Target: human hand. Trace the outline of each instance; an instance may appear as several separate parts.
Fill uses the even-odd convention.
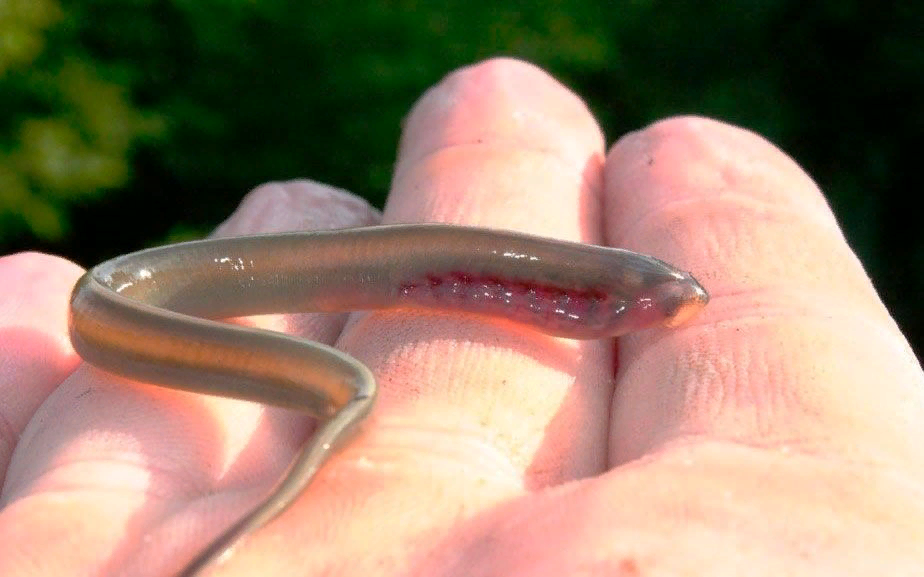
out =
[[[256,318],[250,322],[338,345],[370,366],[381,386],[379,402],[363,434],[327,465],[300,501],[238,550],[216,575],[571,575],[654,574],[751,575],[910,574],[924,565],[924,457],[918,443],[924,431],[924,391],[920,367],[843,238],[815,184],[789,159],[755,135],[704,119],[676,118],[624,137],[605,158],[599,129],[582,103],[537,68],[499,59],[456,73],[423,96],[406,124],[385,222],[440,221],[511,229],[646,252],[692,271],[713,299],[702,315],[679,329],[643,331],[612,342],[569,342],[471,318],[377,312],[354,315],[307,315]],[[79,268],[43,255],[19,255],[0,260],[0,344],[6,361],[0,365],[0,465],[6,474],[0,500],[0,575],[170,575],[261,498],[311,432],[309,420],[291,412],[131,383],[81,365],[66,341],[66,303]],[[354,199],[316,184],[290,183],[257,189],[218,233],[233,234],[371,224],[378,215]]]

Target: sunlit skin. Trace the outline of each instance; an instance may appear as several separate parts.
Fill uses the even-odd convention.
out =
[[[752,133],[703,119],[673,118],[621,138],[606,155],[599,129],[582,102],[543,72],[521,63],[498,59],[454,73],[421,98],[406,121],[384,223],[434,221],[504,229],[648,253],[693,273],[711,294],[709,306],[679,327],[648,329],[613,340],[572,341],[471,317],[391,312],[270,316],[240,320],[331,344],[365,362],[381,386],[371,419],[289,510],[241,546],[214,575],[608,575],[619,574],[782,575],[908,574],[924,564],[924,454],[924,377],[906,342],[887,313],[814,184],[788,157]],[[27,253],[0,260],[1,423],[0,464],[5,474],[0,504],[0,575],[172,575],[260,500],[312,432],[312,421],[296,412],[134,383],[81,364],[67,337],[67,296],[83,270],[58,258]],[[258,188],[217,232],[220,236],[375,224],[378,214],[346,194],[312,182],[290,182]]]

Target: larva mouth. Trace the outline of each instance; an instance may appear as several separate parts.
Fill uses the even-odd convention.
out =
[[[655,299],[660,305],[665,318],[662,324],[666,327],[671,328],[681,325],[698,314],[709,302],[709,295],[699,282],[688,273],[683,273],[684,278],[674,282],[666,283],[658,287]]]

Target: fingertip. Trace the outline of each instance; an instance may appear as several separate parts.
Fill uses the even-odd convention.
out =
[[[822,192],[793,159],[754,132],[705,118],[679,117],[661,121],[621,139],[611,150],[605,170],[606,188],[604,207],[607,234],[614,243],[654,255],[693,273],[713,295],[759,289],[782,284],[838,294],[853,293],[879,301],[861,264],[850,249]]]
[[[345,190],[307,179],[298,179],[286,181],[270,182],[256,187],[245,196],[235,211],[221,224],[217,227],[212,236],[223,237],[279,232],[333,229],[374,225],[380,222],[381,214],[364,199]]]
[[[640,130],[626,134],[615,143],[609,152],[605,172],[607,187],[606,215],[612,228],[622,223],[622,234],[627,234],[626,226],[639,221],[647,215],[675,202],[719,201],[736,196],[765,204],[790,206],[831,229],[837,229],[837,224],[824,196],[813,181],[794,160],[761,136],[745,129],[707,118],[691,116],[667,118]]]
[[[581,165],[586,162],[588,151],[602,151],[604,144],[602,132],[583,100],[544,70],[530,63],[512,58],[500,57],[486,60],[454,71],[424,93],[414,105],[405,122],[399,149],[396,177],[409,166],[413,167],[420,159],[443,149],[476,144],[509,148],[546,150],[568,163]]]

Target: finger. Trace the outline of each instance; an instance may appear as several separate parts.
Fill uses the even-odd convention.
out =
[[[134,575],[163,573],[191,555],[266,494],[285,469],[309,433],[309,420],[292,412],[268,410],[258,404],[188,394],[120,379],[88,367],[81,367],[49,397],[23,435],[19,450],[24,456],[9,469],[16,481],[14,500],[2,520],[15,536],[4,543],[28,554],[16,557],[22,565],[45,567],[54,574],[82,572],[94,574],[121,572]],[[309,225],[320,227],[370,224],[378,219],[374,209],[340,191],[308,181],[268,185],[253,192],[220,230],[221,235],[297,229]],[[294,328],[299,334],[333,341],[343,323],[342,317],[324,315],[295,324],[281,317],[269,316],[252,320],[255,325],[276,328]],[[108,560],[112,567],[99,569]]]
[[[0,258],[0,338],[0,440],[0,479],[4,479],[14,449],[26,425],[42,402],[79,363],[79,359],[70,344],[67,334],[67,308],[69,291],[82,272],[79,267],[62,259],[35,253],[23,253]],[[0,492],[0,504],[6,500]]]
[[[511,60],[493,60],[448,77],[420,101],[407,122],[386,215],[388,222],[436,221],[517,230],[568,240],[600,242],[600,221],[598,212],[602,134],[583,102],[538,68]],[[387,356],[364,347],[363,354],[384,371],[383,381],[404,383],[383,393],[382,409],[419,427],[443,427],[450,422],[463,434],[493,445],[525,478],[527,486],[543,486],[599,471],[600,429],[595,427],[610,382],[608,350],[598,343],[574,343],[550,339],[460,316],[399,319],[392,315],[368,315],[348,336],[367,343],[388,339],[389,348],[401,352]],[[438,364],[417,362],[423,356],[432,358]],[[454,403],[455,395],[462,395],[468,403]]]
[[[44,507],[28,498],[34,490],[36,465],[48,466],[47,447],[29,442],[37,427],[54,426],[57,415],[46,413],[45,408],[61,383],[79,365],[79,359],[70,344],[67,328],[67,312],[70,290],[83,271],[77,266],[60,258],[34,253],[22,253],[0,259],[0,350],[0,438],[0,456],[3,466],[0,498],[0,575],[35,575],[68,573],[71,567],[62,559],[44,556],[54,543],[61,543],[67,535],[42,519],[53,518],[59,507]]]
[[[794,162],[766,141],[749,132],[704,119],[678,117],[624,137],[611,151],[606,166],[606,218],[610,241],[660,256],[694,272],[713,296],[705,314],[685,328],[674,331],[650,331],[625,339],[613,412],[612,459],[618,464],[659,446],[698,436],[815,452],[834,451],[868,459],[922,460],[916,440],[924,431],[921,369],[845,240],[819,190]]]
[[[352,573],[407,549],[401,545],[434,536],[433,527],[447,527],[463,510],[471,512],[528,487],[545,486],[600,471],[604,464],[605,417],[612,374],[610,348],[599,343],[577,343],[538,336],[527,331],[462,316],[378,312],[359,315],[346,328],[338,345],[370,366],[381,385],[379,401],[364,435],[327,467],[306,498],[254,540],[252,550],[284,563],[287,557],[306,573],[321,573],[332,564],[351,563]],[[567,239],[591,241],[600,240],[599,197],[602,134],[582,102],[540,70],[511,60],[493,60],[450,75],[419,101],[406,122],[385,222],[436,221],[516,229]],[[267,556],[281,536],[312,545]],[[380,531],[400,517],[400,529]],[[248,571],[242,554],[238,559],[240,571]]]
[[[246,195],[235,212],[217,227],[213,235],[219,237],[239,236],[251,234],[296,231],[324,230],[375,225],[381,221],[381,215],[363,199],[344,190],[309,180],[293,180],[281,182],[271,182],[258,187]]]

